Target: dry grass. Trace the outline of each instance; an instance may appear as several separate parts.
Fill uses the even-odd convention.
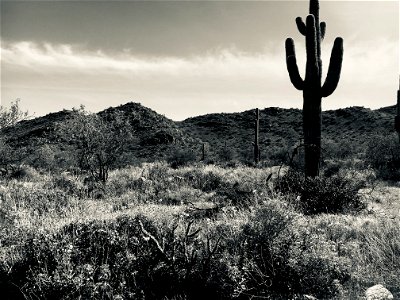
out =
[[[350,278],[341,289],[339,296],[351,299],[359,299],[367,287],[380,283],[389,288],[396,297],[400,297],[400,205],[398,198],[400,187],[381,184],[374,188],[372,192],[368,188],[361,191],[369,205],[367,210],[358,215],[329,215],[305,216],[298,212],[294,212],[290,204],[285,201],[285,197],[275,193],[271,181],[266,181],[270,173],[277,174],[277,168],[260,169],[247,167],[225,168],[214,166],[189,166],[174,170],[163,163],[154,163],[111,172],[107,186],[101,188],[101,198],[93,199],[83,182],[83,178],[65,174],[61,176],[42,175],[36,174],[34,178],[5,181],[0,181],[0,208],[2,245],[0,249],[0,260],[10,267],[22,257],[18,247],[24,244],[30,236],[42,234],[56,235],[66,225],[76,223],[88,223],[94,220],[111,222],[124,215],[131,216],[145,216],[160,228],[168,228],[174,221],[182,234],[192,210],[211,208],[220,205],[221,209],[213,215],[201,217],[195,221],[195,226],[202,229],[202,239],[206,238],[208,232],[212,232],[220,225],[228,226],[227,236],[234,236],[257,215],[259,210],[266,206],[278,211],[286,211],[294,216],[290,224],[291,232],[302,240],[311,241],[308,255],[321,257],[326,253],[326,261],[338,259],[346,264],[350,274]],[[234,199],[226,199],[233,194],[220,192],[234,188],[238,191],[250,194],[251,200],[246,207],[239,208],[232,204]]]

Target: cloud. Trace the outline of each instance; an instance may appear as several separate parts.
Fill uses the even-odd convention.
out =
[[[211,75],[217,72],[221,75],[226,76],[232,75],[232,71],[239,72],[243,72],[245,76],[255,74],[250,69],[256,67],[259,71],[264,72],[273,68],[279,67],[280,63],[276,62],[275,57],[266,54],[262,54],[255,56],[249,55],[233,50],[223,50],[207,53],[203,56],[194,56],[190,58],[168,57],[137,57],[128,51],[114,55],[106,54],[101,51],[89,52],[70,45],[54,45],[47,43],[40,45],[30,42],[7,43],[3,43],[2,54],[1,60],[5,64],[17,66],[29,69],[30,71],[63,73],[64,72],[93,73],[91,72],[130,74],[164,74],[177,75],[190,72],[194,76]]]
[[[2,99],[10,101],[20,97],[40,115],[53,110],[84,104],[91,110],[98,110],[132,100],[138,101],[174,119],[181,119],[191,116],[205,113],[239,111],[256,107],[278,106],[283,107],[302,107],[301,92],[294,89],[289,80],[286,69],[283,43],[281,52],[268,51],[268,46],[263,53],[246,53],[233,48],[210,51],[200,56],[184,57],[138,56],[128,50],[117,53],[105,53],[101,51],[87,51],[83,47],[70,45],[42,44],[25,41],[10,43],[2,42],[1,57],[2,73]],[[342,77],[336,92],[324,102],[324,108],[334,108],[358,105],[377,107],[392,104],[397,87],[398,61],[398,50],[397,41],[375,39],[373,43],[356,44],[353,40],[345,44],[345,50]],[[296,43],[299,68],[303,72],[305,61],[305,51],[302,40]],[[323,60],[325,72],[328,66],[332,42],[327,40],[324,44]]]

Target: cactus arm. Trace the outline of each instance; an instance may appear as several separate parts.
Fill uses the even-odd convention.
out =
[[[321,22],[320,25],[320,30],[321,40],[323,40],[325,36],[326,28],[326,24],[325,22]]]
[[[308,15],[306,21],[307,30],[306,41],[307,62],[306,67],[306,75],[305,82],[311,82],[316,83],[316,81],[319,76],[319,67],[318,63],[319,63],[317,48],[317,30],[315,22],[315,18],[314,15]]]
[[[300,33],[304,36],[306,35],[306,26],[301,17],[297,17],[296,20],[296,24],[298,29]]]
[[[336,88],[340,78],[341,69],[342,65],[343,57],[343,39],[339,37],[335,39],[334,45],[332,49],[331,57],[327,75],[325,82],[321,89],[321,97],[327,97],[333,93]]]
[[[293,39],[287,37],[285,45],[286,53],[286,57],[287,69],[289,73],[290,79],[295,88],[299,90],[303,90],[304,86],[304,82],[299,73],[298,67],[297,65],[295,51],[295,47]]]

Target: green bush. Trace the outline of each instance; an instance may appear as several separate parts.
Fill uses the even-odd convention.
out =
[[[287,173],[280,178],[275,183],[276,189],[280,192],[289,196],[292,201],[306,214],[331,213],[345,213],[356,212],[366,207],[358,193],[359,189],[363,187],[364,182],[356,182],[339,174],[334,175],[327,177],[305,178],[302,173],[289,169]]]

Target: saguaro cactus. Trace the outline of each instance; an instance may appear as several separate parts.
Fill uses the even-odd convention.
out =
[[[255,123],[254,128],[255,132],[254,137],[255,139],[253,144],[254,146],[254,162],[257,164],[259,162],[260,158],[259,137],[259,110],[260,109],[256,108],[255,115]]]
[[[398,133],[399,139],[399,143],[400,141],[400,77],[399,80],[399,90],[397,92],[397,116],[395,116],[395,128]]]
[[[206,145],[205,143],[202,143],[202,156],[201,160],[204,161],[205,161]]]
[[[321,49],[321,43],[325,36],[326,28],[325,22],[319,22],[319,0],[310,0],[310,13],[306,19],[305,24],[300,16],[296,18],[297,27],[300,33],[305,36],[306,44],[307,59],[305,77],[304,81],[300,76],[296,60],[294,41],[290,38],[286,39],[285,47],[286,49],[286,61],[290,79],[295,88],[303,91],[303,128],[305,152],[305,176],[315,177],[319,175],[319,163],[321,151],[321,103],[322,97],[327,97],[333,93],[336,88],[339,81],[343,56],[343,39],[339,37],[335,39],[327,75],[325,82],[321,85],[322,72]]]

